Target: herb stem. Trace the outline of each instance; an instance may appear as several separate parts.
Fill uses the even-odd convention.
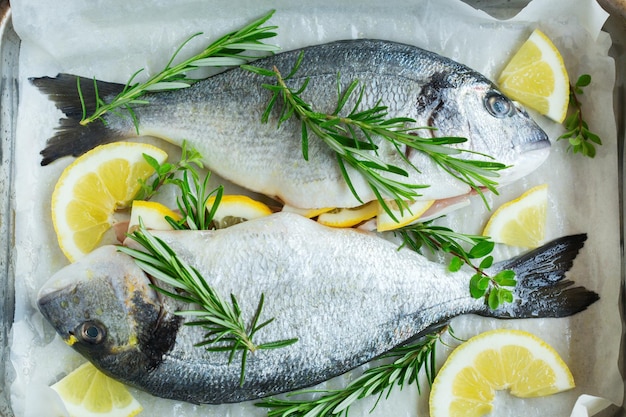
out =
[[[305,79],[298,89],[289,87],[287,81],[295,75],[305,55],[301,53],[290,73],[284,77],[276,66],[271,70],[250,65],[241,65],[245,70],[276,79],[276,84],[263,84],[264,88],[272,92],[272,96],[262,117],[262,122],[267,122],[279,96],[284,104],[278,116],[278,126],[295,116],[301,123],[303,159],[308,160],[308,141],[310,132],[323,141],[336,154],[340,169],[347,184],[357,201],[364,203],[354,187],[346,166],[350,166],[363,177],[385,211],[395,220],[394,216],[385,199],[393,199],[401,210],[408,208],[408,203],[420,195],[418,191],[429,184],[414,184],[401,179],[410,175],[405,169],[384,162],[377,154],[378,148],[372,138],[377,137],[391,143],[408,166],[418,172],[418,168],[407,158],[402,148],[408,147],[424,153],[449,174],[468,185],[484,198],[483,189],[487,189],[497,194],[496,190],[498,171],[508,167],[493,160],[490,156],[467,150],[458,149],[448,146],[465,142],[467,138],[453,137],[437,137],[423,138],[416,134],[415,130],[431,128],[408,128],[406,124],[415,124],[416,120],[405,117],[388,118],[388,108],[379,101],[369,109],[360,109],[364,96],[364,87],[358,88],[359,80],[354,80],[342,91],[338,75],[337,80],[337,106],[331,114],[314,111],[312,105],[302,100],[301,93],[308,87],[309,79]],[[484,156],[487,160],[462,159],[456,156],[462,153],[468,153]],[[346,116],[340,115],[354,93],[356,96],[353,107]]]
[[[241,55],[245,50],[254,51],[273,52],[278,50],[277,46],[263,43],[262,41],[276,35],[273,31],[277,26],[261,26],[272,17],[274,11],[272,11],[239,30],[226,34],[211,44],[198,54],[175,65],[173,63],[180,52],[192,39],[203,34],[199,32],[191,36],[178,47],[166,65],[163,70],[141,83],[132,83],[141,70],[137,71],[128,81],[121,92],[107,104],[98,96],[96,81],[96,109],[90,116],[84,111],[80,125],[86,125],[101,118],[104,114],[118,108],[126,108],[138,129],[138,122],[131,106],[147,102],[139,98],[147,92],[170,90],[189,87],[195,80],[187,78],[187,73],[200,67],[207,67],[241,65],[254,57]],[[84,110],[85,106],[79,81],[78,92]]]
[[[564,124],[567,130],[564,134],[560,136],[557,140],[567,139],[570,145],[568,149],[571,149],[573,153],[580,153],[591,158],[595,158],[596,152],[595,145],[602,145],[602,140],[598,135],[590,131],[588,125],[584,119],[582,109],[582,103],[579,98],[579,95],[583,94],[583,87],[588,86],[591,82],[591,76],[587,74],[583,74],[578,79],[574,85],[570,84],[569,105],[575,109],[565,120]]]
[[[422,392],[418,378],[420,372],[424,369],[429,385],[433,382],[435,375],[435,347],[445,333],[451,331],[448,326],[444,326],[417,342],[397,347],[381,357],[390,361],[367,370],[358,378],[342,389],[325,391],[303,391],[290,394],[288,399],[269,398],[255,404],[256,406],[268,409],[267,417],[318,417],[347,416],[350,406],[359,400],[371,396],[379,396],[373,407],[374,409],[385,393],[387,397],[395,386],[402,388],[406,384],[417,384],[418,391]],[[293,399],[300,394],[309,394],[317,393],[322,395],[314,399]]]

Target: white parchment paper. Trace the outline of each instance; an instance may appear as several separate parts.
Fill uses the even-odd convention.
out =
[[[518,328],[533,332],[551,344],[570,366],[578,386],[572,391],[545,398],[521,400],[504,393],[497,395],[495,416],[569,416],[577,399],[583,394],[604,398],[610,403],[621,404],[624,388],[618,366],[621,320],[618,305],[620,282],[619,218],[616,132],[612,101],[615,67],[607,52],[612,42],[607,34],[600,31],[607,16],[593,0],[534,0],[515,18],[501,22],[457,0],[374,1],[344,2],[317,0],[306,2],[236,0],[224,1],[180,0],[176,2],[160,0],[136,2],[121,0],[94,1],[66,0],[63,5],[45,0],[13,0],[12,5],[14,26],[22,40],[20,60],[20,102],[16,150],[16,310],[11,358],[17,376],[11,387],[13,409],[18,417],[64,416],[63,406],[48,387],[84,360],[57,338],[35,308],[36,291],[49,276],[67,263],[57,246],[49,215],[50,195],[60,172],[71,160],[60,160],[47,167],[39,167],[39,154],[62,114],[27,82],[27,78],[66,72],[122,83],[139,68],[145,68],[145,75],[159,71],[183,39],[201,30],[209,39],[238,28],[272,8],[278,9],[271,22],[280,26],[277,42],[284,50],[340,39],[369,37],[400,41],[429,49],[469,65],[494,80],[515,51],[538,26],[556,43],[573,78],[588,72],[594,81],[582,98],[588,124],[605,141],[594,160],[568,154],[566,143],[554,142],[551,157],[540,169],[488,199],[493,207],[520,195],[525,189],[547,182],[549,187],[548,239],[572,233],[589,233],[588,241],[568,277],[600,294],[602,299],[585,312],[570,318],[502,321],[467,316],[456,319],[453,324],[456,335],[464,339],[490,328]],[[263,416],[266,412],[251,405],[199,406],[158,399],[136,390],[131,390],[143,405],[147,416]],[[428,385],[424,384],[421,396],[413,386],[394,392],[369,415],[373,401],[365,400],[351,408],[349,416],[427,416]],[[480,232],[489,214],[478,198],[471,206],[448,217],[446,222],[462,232]],[[554,141],[563,131],[562,127],[536,114],[536,118]],[[345,385],[351,377],[362,372],[363,367],[321,386],[330,388]],[[517,248],[497,247],[496,255],[503,260],[521,252]],[[191,52],[209,41],[197,38],[187,51]],[[175,148],[159,142],[171,154],[177,154]],[[439,357],[442,362],[448,352],[443,348]]]

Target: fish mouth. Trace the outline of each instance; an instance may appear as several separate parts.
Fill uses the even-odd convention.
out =
[[[545,162],[549,155],[551,146],[549,139],[546,135],[545,139],[541,139],[536,141],[527,142],[519,146],[520,150],[516,151],[520,154],[513,165],[500,172],[500,176],[498,182],[499,186],[511,183],[529,174],[534,171]]]

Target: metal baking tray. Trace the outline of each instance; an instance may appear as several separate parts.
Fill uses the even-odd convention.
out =
[[[14,417],[10,402],[10,393],[7,385],[15,376],[9,360],[9,341],[14,311],[14,229],[14,187],[19,186],[18,180],[14,178],[14,146],[19,90],[18,79],[20,40],[13,29],[9,0],[0,0],[0,169],[0,317],[2,324],[0,331],[0,417]],[[620,241],[623,266],[624,216],[624,174],[623,170],[626,135],[625,79],[626,75],[626,10],[621,0],[602,0],[601,5],[611,14],[603,29],[610,34],[614,43],[609,53],[615,60],[617,69],[614,96],[614,110],[617,122],[619,173],[620,226],[621,234]],[[529,0],[464,0],[469,4],[498,18],[505,19],[511,17],[526,4]],[[626,416],[626,410],[623,406],[610,408],[599,414],[603,416]],[[621,287],[620,310],[623,318],[625,305],[625,274],[622,266],[621,275]],[[619,363],[620,371],[623,376],[626,368],[624,361],[624,350],[626,339],[622,328],[622,354]]]

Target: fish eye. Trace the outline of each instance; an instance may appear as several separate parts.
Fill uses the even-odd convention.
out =
[[[86,321],[79,325],[76,334],[80,340],[93,345],[102,343],[106,337],[107,334],[106,329],[102,323],[95,321]]]
[[[503,118],[512,115],[515,109],[513,103],[506,97],[500,94],[495,92],[491,92],[485,96],[484,103],[487,110],[491,115],[497,118]]]

